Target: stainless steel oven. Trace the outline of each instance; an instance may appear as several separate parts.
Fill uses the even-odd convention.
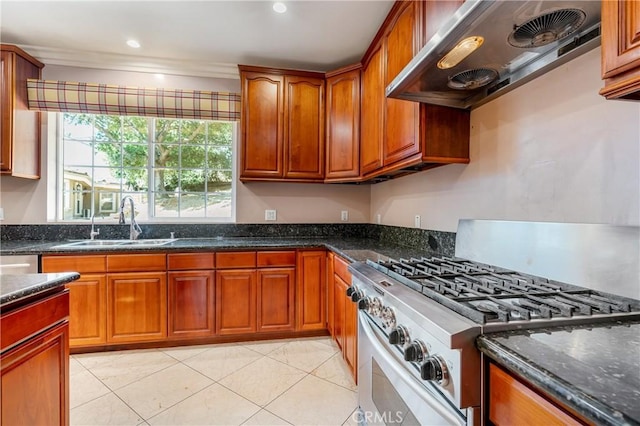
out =
[[[351,264],[353,273],[352,284],[348,294],[359,307],[358,321],[358,394],[360,410],[359,416],[360,424],[375,425],[381,424],[420,425],[454,425],[477,424],[480,420],[476,414],[479,406],[479,354],[473,343],[480,330],[477,324],[459,316],[427,298],[417,297],[413,290],[392,280],[387,276],[362,264]],[[431,319],[425,317],[423,312],[430,312]]]
[[[466,424],[467,420],[461,411],[455,407],[438,391],[415,377],[395,351],[390,351],[386,344],[387,337],[377,325],[362,314],[359,317],[359,354],[358,358],[359,396],[360,411],[357,418],[361,424],[376,425],[388,424],[411,425],[439,425]]]

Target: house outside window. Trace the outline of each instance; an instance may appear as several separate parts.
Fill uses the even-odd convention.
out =
[[[92,217],[117,220],[121,198],[129,194],[135,201],[137,219],[151,221],[189,221],[230,222],[235,219],[234,168],[234,150],[236,138],[236,123],[229,121],[194,120],[147,117],[64,113],[60,115],[58,140],[60,157],[59,165],[58,220],[66,221],[85,220]]]

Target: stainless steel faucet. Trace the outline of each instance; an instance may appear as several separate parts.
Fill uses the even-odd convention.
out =
[[[134,201],[131,196],[127,195],[122,198],[120,206],[120,210],[119,223],[122,224],[126,224],[125,220],[124,211],[125,201],[128,199],[130,203],[131,213],[130,235],[130,239],[135,240],[143,232],[135,220],[135,210]]]
[[[91,220],[91,224],[90,239],[92,240],[96,239],[94,238],[100,234],[100,232],[99,227],[96,231],[94,228],[94,223],[95,215],[92,215]]]

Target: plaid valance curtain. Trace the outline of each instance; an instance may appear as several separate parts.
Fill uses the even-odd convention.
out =
[[[142,88],[101,84],[29,79],[27,83],[29,109],[34,110],[112,115],[124,115],[147,116],[170,118],[236,121],[240,120],[240,93],[215,92],[191,90]]]

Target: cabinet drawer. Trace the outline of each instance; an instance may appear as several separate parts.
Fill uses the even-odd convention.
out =
[[[250,268],[256,268],[256,251],[248,251],[246,252],[220,252],[216,253],[216,261],[217,269]]]
[[[180,253],[176,254],[168,254],[167,256],[168,270],[188,270],[209,269],[213,269],[215,265],[214,253]]]
[[[145,272],[152,271],[166,271],[166,254],[135,254],[133,255],[107,255],[107,266],[108,272],[134,272],[141,271]]]
[[[29,304],[3,315],[0,321],[0,344],[2,352],[22,341],[48,328],[57,323],[67,319],[69,315],[69,291],[65,290],[58,293],[33,303]]]
[[[257,252],[257,267],[293,266],[297,265],[296,264],[296,256],[295,251],[269,251],[265,252]]]
[[[337,255],[334,258],[334,270],[335,274],[339,276],[345,282],[350,285],[351,283],[351,275],[348,269],[348,263]]]
[[[106,272],[106,256],[70,256],[67,255],[63,256],[42,256],[42,272],[48,273],[59,272],[68,272],[73,271],[81,273],[95,273]]]

